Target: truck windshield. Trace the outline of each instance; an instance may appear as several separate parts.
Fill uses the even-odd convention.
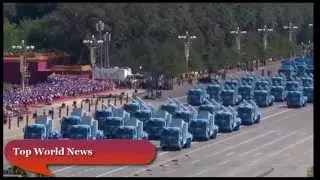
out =
[[[121,121],[117,120],[109,120],[105,121],[105,124],[111,126],[120,126],[121,125]]]
[[[78,128],[71,128],[70,133],[71,138],[83,138],[87,136],[87,132],[88,132],[86,128],[82,128],[76,127]]]
[[[27,127],[26,130],[26,132],[25,132],[29,139],[30,138],[40,138],[43,131],[43,128],[42,127],[38,127],[30,126],[32,127]]]
[[[171,137],[179,137],[179,131],[168,130],[170,131],[165,131],[166,136]]]
[[[159,127],[164,127],[165,123],[166,122],[160,121],[147,121],[146,124],[146,126]]]
[[[189,92],[188,90],[188,95],[195,96],[200,96],[201,94],[201,92],[197,90],[190,90]]]
[[[98,118],[105,117],[109,117],[111,114],[111,112],[105,111],[98,111],[95,113],[95,117]]]
[[[286,88],[288,91],[292,91],[297,90],[297,84],[295,83],[287,83]]]
[[[135,133],[135,129],[127,128],[120,128],[119,130],[118,128],[116,135],[117,133],[117,137],[125,139],[131,139],[133,138]]]
[[[227,91],[224,92],[220,95],[224,98],[228,99],[232,99],[233,97],[233,93],[231,92],[225,92]]]
[[[220,121],[222,120],[223,121],[229,120],[231,117],[231,115],[230,114],[222,113],[218,113],[217,115],[216,113],[215,120]]]
[[[206,123],[204,122],[196,121],[192,121],[190,124],[190,128],[206,128]]]

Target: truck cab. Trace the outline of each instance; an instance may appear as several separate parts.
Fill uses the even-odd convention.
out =
[[[208,94],[210,98],[210,99],[214,99],[218,101],[220,101],[220,97],[222,88],[220,84],[209,84],[206,89]]]
[[[47,139],[47,135],[46,126],[43,124],[32,124],[34,125],[27,126],[23,129],[24,133],[24,139],[36,139],[43,140]]]
[[[255,90],[254,93],[254,98],[256,103],[259,107],[263,107],[272,106],[274,102],[275,99],[273,95],[271,95],[270,91],[264,90]]]
[[[120,127],[124,126],[124,123],[125,119],[120,117],[108,117],[106,121],[104,122],[104,126],[103,131],[105,139],[106,138],[111,139],[115,138],[116,132],[116,130]]]
[[[152,113],[152,116],[150,120],[144,122],[144,131],[146,131],[150,140],[159,140],[162,132],[163,128],[167,126],[167,124],[171,122],[172,116],[168,112],[161,110],[157,110]]]
[[[160,146],[162,150],[171,149],[175,149],[180,150],[183,148],[190,148],[193,137],[188,131],[188,124],[181,119],[173,119],[171,123],[169,123],[167,127],[164,128],[161,134],[160,142]]]
[[[224,107],[224,109],[219,111],[215,114],[215,122],[219,128],[219,132],[230,132],[239,130],[240,128],[241,123],[241,119],[235,114],[231,111]]]
[[[88,140],[93,138],[91,130],[91,127],[89,125],[81,124],[79,125],[73,125],[70,130],[70,133],[69,138],[71,139],[75,139]]]
[[[251,125],[255,123],[259,123],[260,121],[261,116],[261,112],[258,111],[258,107],[254,101],[253,100],[247,101],[245,100],[238,106],[237,111],[243,125]]]
[[[303,92],[299,91],[289,91],[287,95],[287,105],[289,108],[300,107],[298,108],[302,107],[306,106],[306,105],[308,98],[309,97],[304,96]]]
[[[111,109],[100,109],[102,110],[97,110],[95,113],[94,117],[98,122],[98,129],[101,130],[103,129],[104,120],[105,122],[109,116],[110,118],[112,115],[112,113]]]
[[[72,115],[70,116],[63,117],[62,121],[61,122],[61,134],[62,138],[69,138],[69,133],[72,126],[73,125],[79,125],[81,121],[81,117],[79,116]]]
[[[192,105],[197,106],[204,104],[205,99],[206,99],[210,96],[204,91],[206,90],[198,88],[195,88],[188,90],[187,96],[187,100],[188,104]]]
[[[228,106],[230,105],[232,106],[237,105],[241,102],[242,98],[240,95],[236,94],[236,91],[231,89],[224,89],[221,94],[222,103],[224,106]]]
[[[241,95],[243,99],[248,100],[252,99],[254,94],[254,91],[251,85],[247,84],[249,85],[241,84],[243,85],[240,85],[238,90],[239,94],[240,95]]]
[[[217,127],[214,123],[214,115],[207,111],[199,111],[198,116],[196,120],[192,120],[189,125],[189,130],[192,135],[194,140],[204,140],[206,141],[210,139],[215,139],[217,135],[218,131],[218,125]]]
[[[143,122],[135,118],[130,118],[125,121],[124,126],[119,127],[115,132],[115,138],[118,139],[124,139],[139,140],[148,139],[148,134],[144,131],[143,130]]]

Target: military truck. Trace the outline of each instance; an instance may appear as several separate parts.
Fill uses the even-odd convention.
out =
[[[57,139],[61,136],[60,135],[58,132],[59,131],[54,131],[52,125],[52,121],[51,117],[44,115],[42,116],[38,116],[36,120],[35,119],[35,124],[27,126],[24,128],[23,129],[24,135],[24,139],[38,139],[42,140],[49,139]]]
[[[181,119],[172,119],[172,120],[168,125],[168,126],[164,128],[161,134],[160,141],[160,148],[163,150],[168,150],[173,149],[180,150],[183,148],[190,148],[193,138],[192,134],[189,133],[188,128],[188,123]]]
[[[125,121],[131,117],[121,117],[117,116],[119,117],[108,117],[106,121],[104,122],[103,126],[103,130],[104,138],[108,139],[112,139],[116,138],[116,130],[120,127],[124,126]]]
[[[83,117],[73,115],[69,116],[63,117],[61,121],[60,120],[61,126],[61,131],[60,131],[62,138],[69,138],[70,136],[70,130],[73,125],[79,125],[81,121],[81,118]]]
[[[214,114],[213,114],[208,111],[201,110],[198,112],[198,116],[197,119],[191,121],[189,125],[189,131],[193,136],[193,140],[203,140],[207,141],[210,139],[215,139],[217,135],[219,128],[218,130],[218,126],[215,125],[214,120]]]
[[[205,99],[208,99],[209,97],[209,95],[207,94],[205,89],[199,88],[191,88],[193,89],[189,89],[187,93],[187,100],[188,104],[195,106],[198,106],[204,104]]]
[[[103,108],[105,109],[98,110],[94,113],[94,117],[98,122],[98,129],[101,130],[103,129],[104,120],[105,122],[109,116],[110,118],[112,115],[112,109],[110,108]]]
[[[220,84],[209,84],[206,89],[206,90],[208,94],[210,99],[216,99],[214,100],[219,101],[221,100],[220,98],[222,89],[222,85]]]
[[[252,100],[246,101],[248,100],[244,100],[237,108],[237,111],[243,125],[251,125],[257,123],[261,122],[260,121],[261,116],[261,112],[259,111],[258,107],[254,101]]]
[[[145,130],[148,134],[148,139],[151,140],[158,140],[160,139],[163,128],[168,126],[167,125],[171,122],[172,116],[172,115],[167,112],[160,109],[161,110],[154,111],[152,112],[152,116],[150,120],[144,122],[144,132]]]
[[[254,94],[254,90],[252,86],[249,84],[241,84],[238,89],[239,95],[241,95],[242,99],[246,100],[250,100],[252,99]]]
[[[230,132],[240,130],[241,120],[238,116],[236,111],[233,111],[231,107],[225,107],[225,106],[215,114],[215,122],[219,129],[219,132]]]
[[[236,91],[232,89],[224,89],[223,91],[222,89],[221,96],[222,104],[225,106],[230,106],[228,105],[232,106],[237,105],[242,101],[242,99],[241,95],[238,95]]]
[[[254,93],[254,99],[256,103],[259,107],[265,107],[272,106],[275,100],[274,96],[272,95],[271,95],[270,91],[264,90],[255,90]]]
[[[143,126],[144,126],[143,122],[135,118],[129,118],[124,122],[124,126],[121,126],[115,130],[115,138],[118,139],[122,139],[139,140],[148,139],[148,133],[143,130]]]
[[[298,107],[298,108],[306,106],[306,105],[308,98],[306,95],[305,97],[302,91],[289,91],[287,95],[286,101],[287,99],[287,104],[288,108],[293,108]]]
[[[184,121],[188,123],[192,120],[196,118],[197,114],[197,112],[192,106],[188,104],[184,104],[175,99],[172,99],[172,101],[173,101],[178,105],[179,109],[173,114],[173,118],[179,119],[179,118],[184,120]]]

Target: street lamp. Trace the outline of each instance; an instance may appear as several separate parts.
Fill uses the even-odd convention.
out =
[[[241,35],[246,34],[247,34],[247,31],[241,31],[239,25],[236,30],[232,31],[230,31],[230,33],[235,35],[237,49],[238,51],[238,60],[240,64],[240,60],[241,46],[241,41],[240,43],[241,39]]]
[[[265,26],[262,28],[257,29],[258,32],[263,32],[263,40],[264,48],[266,51],[267,47],[267,37],[269,32],[273,32],[273,29],[271,28],[267,28],[267,25],[263,25]]]
[[[283,26],[283,28],[289,31],[289,40],[291,43],[292,39],[292,33],[299,28],[297,27],[299,26],[293,26],[292,21],[291,23],[290,21],[289,26]]]
[[[239,26],[238,28],[237,26],[237,29],[233,31],[230,31],[231,34],[235,34],[236,38],[236,39],[237,48],[239,52],[240,54],[241,46],[240,41],[242,33],[243,34],[247,34],[247,31],[241,31]]]
[[[35,49],[35,46],[33,45],[26,45],[25,40],[22,40],[20,45],[13,45],[12,48],[13,49],[21,52],[20,57],[20,65],[21,83],[22,89],[24,92],[25,88],[25,83],[28,83],[28,79],[26,78],[30,77],[30,75],[28,71],[28,65],[25,58],[27,51]]]
[[[104,22],[101,20],[99,20],[97,24],[96,22],[96,29],[98,33],[99,31],[99,38],[101,41],[103,37],[102,36],[102,31],[104,31]],[[102,51],[102,47],[100,47],[99,50],[99,63],[101,69],[103,65]]]
[[[92,77],[94,80],[94,75],[93,75],[94,73],[96,61],[95,51],[94,51],[97,47],[98,46],[103,43],[103,40],[96,40],[95,36],[93,35],[92,34],[91,39],[87,40],[83,40],[83,42],[88,48],[89,46],[90,52],[90,60],[92,68]]]
[[[185,50],[186,66],[186,72],[188,75],[188,71],[189,67],[188,68],[189,62],[189,58],[191,45],[191,41],[192,39],[196,39],[197,37],[193,35],[190,35],[188,31],[187,30],[185,35],[180,35],[179,34],[178,39],[185,39],[184,44]]]
[[[105,43],[106,41],[106,46],[105,51],[107,62],[106,60],[107,64],[107,65],[104,66],[109,68],[110,66],[109,51],[109,44],[111,41],[111,32],[107,32],[103,35],[103,39]]]
[[[308,24],[309,27],[313,27],[313,24]]]

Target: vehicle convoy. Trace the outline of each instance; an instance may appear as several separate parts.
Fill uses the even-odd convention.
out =
[[[160,141],[160,148],[163,150],[168,150],[175,149],[180,150],[183,148],[190,148],[193,138],[192,134],[189,133],[188,128],[188,123],[181,119],[172,119],[172,120],[168,125],[168,126],[164,128],[161,134]]]
[[[222,103],[224,106],[230,106],[228,105],[232,106],[237,105],[242,101],[242,99],[241,95],[238,95],[236,91],[232,89],[223,89],[221,93],[221,97]]]
[[[233,110],[231,106],[227,107],[224,107],[215,114],[215,122],[219,129],[219,132],[229,132],[236,131],[240,129],[241,121],[237,114],[237,111]]]
[[[251,125],[255,123],[259,123],[260,121],[261,116],[261,112],[259,111],[258,107],[254,101],[252,100],[246,101],[248,100],[245,100],[238,106],[237,111],[243,125]]]
[[[148,134],[148,139],[151,140],[158,140],[160,139],[163,128],[168,126],[167,125],[171,122],[172,116],[172,115],[167,112],[160,109],[161,110],[154,111],[152,112],[152,116],[150,120],[144,122],[144,132],[145,130]]]
[[[148,139],[148,133],[143,130],[143,126],[144,126],[143,122],[135,118],[129,118],[124,122],[124,126],[122,126],[118,127],[115,131],[115,138],[118,139],[122,139],[139,140]]]
[[[288,108],[301,107],[307,106],[306,105],[308,98],[306,95],[305,97],[302,91],[289,91],[287,95],[286,101],[287,99],[287,104]]]
[[[209,95],[207,94],[205,89],[199,88],[194,88],[189,90],[188,91],[187,96],[187,100],[188,104],[195,106],[198,106],[204,104],[205,99],[208,99],[209,97]]]
[[[30,125],[23,128],[24,135],[24,139],[38,139],[42,140],[49,139],[58,139],[60,136],[58,132],[53,130],[52,127],[52,121],[51,117],[47,116],[38,116],[36,120],[35,119],[35,124]]]
[[[197,119],[191,121],[189,125],[189,131],[193,136],[193,140],[204,140],[206,141],[210,139],[215,139],[217,135],[219,128],[218,130],[218,126],[215,125],[214,120],[214,115],[208,111],[202,110],[198,112],[198,116]]]

